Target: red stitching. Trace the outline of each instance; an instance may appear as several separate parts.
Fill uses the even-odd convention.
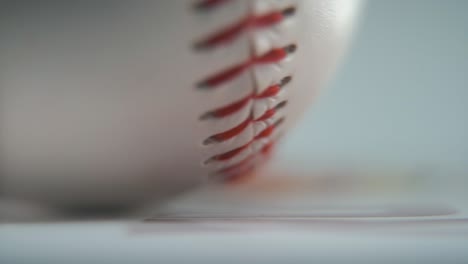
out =
[[[248,156],[248,157],[241,161],[235,164],[225,168],[218,170],[215,174],[219,175],[232,173],[241,168],[247,165],[253,161],[257,156],[258,153],[256,153]],[[270,142],[261,148],[260,153],[264,154],[265,155],[270,154],[274,146],[274,142]]]
[[[276,114],[276,109],[274,108],[267,110],[262,116],[255,120],[256,122],[261,121],[267,120],[268,119],[272,117]]]
[[[283,107],[287,104],[287,101],[282,101],[273,108],[266,111],[265,112],[262,116],[254,120],[253,121],[252,114],[244,121],[240,124],[235,127],[224,132],[219,133],[209,137],[209,138],[204,141],[204,144],[207,145],[213,143],[225,141],[230,139],[238,135],[244,131],[248,126],[250,124],[254,122],[264,121],[268,119],[273,117],[276,114],[277,110]]]
[[[280,83],[279,85],[275,85],[271,86],[266,89],[261,93],[255,96],[256,99],[262,99],[270,97],[272,97],[278,94],[280,90],[282,85]]]
[[[259,94],[251,94],[235,102],[208,112],[201,116],[200,119],[204,120],[210,118],[222,118],[230,115],[244,108],[252,99],[255,100],[263,99],[276,96],[281,90],[282,84],[278,84],[269,87]]]
[[[250,146],[253,141],[250,141],[250,142],[242,146],[227,152],[214,156],[213,157],[208,160],[210,161],[222,161],[227,160],[235,156],[243,150]]]
[[[237,126],[229,130],[212,136],[207,139],[204,143],[207,144],[214,142],[218,142],[227,140],[234,137],[239,134],[247,128],[250,123],[251,125],[252,118],[249,116],[246,120]]]
[[[250,29],[255,29],[274,26],[284,20],[285,17],[295,13],[295,7],[289,7],[282,10],[276,10],[260,15],[250,15],[233,24],[205,37],[194,46],[199,49],[212,48],[234,41],[239,36]],[[210,89],[214,89],[238,77],[253,66],[261,64],[271,64],[278,63],[286,58],[288,54],[295,51],[296,45],[292,44],[281,48],[275,48],[264,54],[257,56],[253,56],[244,62],[238,64],[209,76],[197,84],[197,88]],[[280,83],[271,86],[258,93],[256,89],[250,94],[234,102],[207,112],[200,117],[201,120],[212,118],[224,118],[246,108],[250,102],[270,98],[278,95],[284,85],[290,81],[292,77],[288,76],[282,79]],[[245,178],[246,173],[254,170],[257,162],[256,157],[268,157],[275,142],[269,139],[265,145],[256,153],[252,153],[247,157],[233,165],[217,170],[214,175],[225,175],[224,180],[230,182]],[[275,107],[268,109],[259,117],[254,119],[252,109],[246,120],[234,127],[226,131],[211,136],[204,141],[204,144],[218,143],[231,139],[240,134],[251,125],[256,122],[265,121],[274,118],[278,110],[286,105],[288,101],[280,101]],[[252,145],[256,141],[270,138],[276,128],[284,121],[284,117],[277,120],[274,124],[270,125],[256,135],[248,142],[244,145],[223,153],[213,156],[204,162],[206,164],[216,161],[224,161],[229,160],[238,155]],[[200,9],[211,9],[229,0],[201,0],[195,6]]]
[[[210,111],[202,115],[200,119],[215,118],[222,118],[230,115],[242,109],[250,102],[252,98],[252,97],[251,93],[249,95],[242,99],[226,106]]]
[[[244,150],[247,148],[256,141],[265,138],[269,137],[274,131],[276,127],[277,127],[284,121],[283,117],[276,122],[272,125],[269,126],[257,135],[250,141],[244,145],[227,152],[213,156],[208,160],[204,163],[209,163],[213,161],[223,161],[228,160],[239,154]]]
[[[255,16],[249,16],[232,25],[204,38],[204,39],[195,44],[195,48],[201,49],[210,48],[231,42],[237,38],[241,34],[251,28],[260,28],[273,26],[279,23],[285,19],[285,17],[294,13],[291,8],[289,8],[279,11],[272,11],[266,14]]]
[[[230,171],[224,173],[220,173],[220,175],[228,175],[227,177],[224,177],[223,181],[230,184],[241,183],[249,179],[254,176],[253,172],[255,171],[256,167],[257,164],[253,163],[254,164],[250,164],[246,163],[248,164],[240,164],[236,169],[233,165],[234,168]],[[262,157],[266,157],[268,160],[270,157],[270,155],[275,144],[274,142],[271,142],[267,144],[261,149],[260,154],[262,154]],[[257,156],[258,156],[259,153],[253,155],[252,159]],[[229,176],[230,173],[238,171],[235,173],[230,175]],[[246,168],[244,169],[241,168],[245,166]],[[263,162],[265,161],[260,161]]]
[[[272,151],[274,147],[274,142],[271,142],[267,144],[262,148],[262,151],[261,149],[262,154],[267,155],[271,154]]]
[[[222,179],[227,183],[235,183],[242,182],[253,176],[251,172],[255,170],[256,166],[255,159],[259,153],[251,155],[242,161],[236,164],[224,169],[217,171],[215,175],[228,175]],[[269,158],[271,152],[274,147],[274,142],[270,142],[263,147],[260,152],[264,157]]]
[[[290,45],[285,47],[273,49],[265,54],[255,57],[251,58],[247,61],[238,65],[237,65],[215,74],[207,78],[203,81],[196,86],[200,88],[210,89],[215,88],[218,86],[235,78],[252,66],[258,64],[268,64],[277,63],[286,58],[288,54],[295,51],[296,47],[295,45]]]

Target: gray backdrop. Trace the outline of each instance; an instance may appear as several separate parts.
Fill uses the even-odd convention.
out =
[[[312,166],[375,165],[438,167],[444,170],[463,169],[468,165],[468,60],[468,1],[460,0],[445,1],[441,0],[369,0],[349,53],[336,77],[306,114],[300,124],[294,129],[281,147],[278,160],[292,166],[308,167]]]

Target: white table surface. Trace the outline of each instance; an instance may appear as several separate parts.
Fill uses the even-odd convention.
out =
[[[102,220],[5,223],[0,225],[0,263],[180,263],[424,263],[468,263],[468,234],[467,199],[463,180],[455,186],[443,186],[428,177],[391,172],[394,176],[366,174],[335,175],[317,174],[313,176],[284,178],[280,177],[260,178],[249,184],[230,187],[209,186],[172,201],[162,208],[147,215],[152,219],[118,220]]]

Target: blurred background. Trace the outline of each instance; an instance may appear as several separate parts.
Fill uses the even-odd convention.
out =
[[[327,89],[323,91],[313,107],[305,115],[301,123],[290,133],[279,151],[278,162],[301,169],[323,167],[370,165],[375,166],[420,167],[458,172],[468,168],[468,15],[468,1],[460,0],[441,1],[437,0],[370,0],[366,6],[352,46],[338,73]]]

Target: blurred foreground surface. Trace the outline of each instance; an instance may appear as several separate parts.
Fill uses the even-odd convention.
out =
[[[425,171],[376,169],[322,171],[301,175],[288,175],[277,168],[271,168],[249,183],[229,187],[207,186],[181,197],[148,214],[148,218],[105,221],[101,220],[15,223],[5,223],[0,226],[0,263],[226,263],[312,263],[340,263],[352,261],[358,263],[468,263],[468,194],[463,190],[467,183],[465,175],[446,177],[451,181],[441,181],[441,175],[432,175]]]

